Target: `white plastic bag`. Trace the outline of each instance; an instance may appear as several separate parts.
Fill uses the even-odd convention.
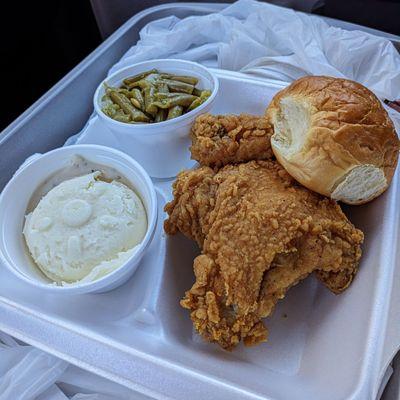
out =
[[[42,393],[54,384],[68,367],[68,363],[54,357],[30,346],[18,346],[11,348],[2,347],[0,350],[1,370],[7,369],[7,372],[0,374],[0,400],[10,400],[14,399],[23,400],[33,400]]]
[[[362,83],[383,98],[394,99],[400,92],[400,56],[390,41],[359,31],[349,31],[329,26],[319,18],[269,4],[248,0],[240,0],[218,13],[202,16],[189,17],[181,20],[174,16],[152,22],[143,28],[140,34],[140,41],[125,54],[121,61],[114,65],[111,72],[128,65],[153,58],[182,58],[221,68],[245,72],[289,82],[305,75],[328,75],[348,78]]]
[[[123,400],[147,400],[146,396],[135,393],[122,386],[70,365],[66,362],[33,347],[20,344],[11,337],[0,332],[0,400]]]

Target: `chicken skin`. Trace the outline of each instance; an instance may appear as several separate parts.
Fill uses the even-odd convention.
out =
[[[202,166],[195,170],[181,172],[173,186],[174,199],[164,207],[169,216],[164,225],[167,233],[174,234],[179,231],[198,242],[202,252],[194,261],[195,282],[180,304],[190,310],[195,329],[208,341],[218,343],[222,348],[232,350],[241,340],[248,346],[267,340],[267,330],[261,319],[270,315],[279,299],[284,297],[288,289],[314,272],[330,290],[338,294],[350,284],[356,272],[361,253],[363,234],[352,225],[335,202],[314,193],[296,183],[276,161],[272,159],[265,161],[252,161],[235,165],[228,165],[220,169]],[[208,165],[217,166],[216,162],[205,156],[206,152],[197,151],[192,154]],[[219,160],[219,165],[232,162],[232,154]],[[265,147],[259,151],[265,158],[272,158]],[[256,152],[250,156],[257,158]]]

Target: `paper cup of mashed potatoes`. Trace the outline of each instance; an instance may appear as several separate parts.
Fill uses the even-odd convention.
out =
[[[5,265],[21,279],[47,290],[68,293],[88,293],[107,291],[123,283],[134,273],[150,242],[154,232],[157,216],[156,194],[150,178],[141,166],[124,153],[107,147],[92,145],[78,145],[65,147],[34,157],[17,171],[4,190],[0,198],[0,254]]]

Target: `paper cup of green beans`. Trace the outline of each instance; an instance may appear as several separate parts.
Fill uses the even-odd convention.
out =
[[[143,62],[119,70],[105,79],[96,90],[94,97],[94,105],[96,112],[100,119],[109,129],[114,138],[118,143],[118,147],[137,160],[153,178],[165,178],[174,177],[180,170],[191,167],[194,163],[190,158],[190,129],[197,116],[210,110],[218,91],[218,79],[205,67],[197,63],[174,59],[162,59]]]

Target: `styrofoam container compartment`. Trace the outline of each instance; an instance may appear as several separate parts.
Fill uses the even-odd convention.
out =
[[[165,203],[172,199],[172,180],[153,180],[157,197],[158,215],[154,237],[134,276],[124,284],[107,293],[61,296],[59,292],[43,291],[41,287],[30,285],[0,264],[0,330],[75,364],[142,393],[149,398],[183,400],[223,399],[238,400],[375,400],[389,364],[399,347],[399,326],[400,283],[397,261],[400,257],[398,229],[400,214],[399,200],[400,188],[398,170],[388,191],[377,199],[365,205],[342,208],[354,225],[366,234],[359,271],[352,285],[341,295],[335,296],[312,276],[292,288],[278,304],[272,316],[265,320],[269,333],[268,342],[249,348],[240,345],[230,353],[202,340],[194,331],[189,312],[180,306],[179,301],[194,282],[193,261],[200,251],[196,243],[180,235],[166,236],[163,227]],[[259,79],[232,71],[212,70],[219,77],[220,89],[212,109],[212,113],[249,113],[262,115],[267,104],[284,83],[267,79]],[[96,116],[85,127],[77,142],[83,144],[100,144],[115,147],[119,145],[108,127]],[[13,200],[18,203],[26,189],[22,188]],[[2,227],[1,236],[11,227]]]
[[[176,176],[179,171],[195,164],[190,159],[189,147],[191,142],[189,134],[191,126],[197,116],[210,110],[217,94],[219,86],[218,79],[205,67],[197,63],[183,60],[169,59],[158,59],[135,64],[117,71],[100,83],[94,95],[94,107],[100,119],[111,131],[118,143],[118,147],[138,161],[153,178],[167,178]],[[206,89],[211,91],[211,95],[202,105],[182,116],[169,120],[157,123],[130,124],[114,120],[102,112],[101,105],[105,90],[105,85],[117,87],[122,84],[123,79],[154,68],[162,72],[193,76],[199,79],[198,88],[202,90]]]
[[[44,154],[37,154],[30,158],[15,174],[3,191],[0,197],[0,257],[9,270],[19,278],[47,292],[52,292],[68,294],[89,293],[96,293],[110,290],[120,285],[128,280],[136,270],[152,239],[157,219],[157,201],[154,187],[149,177],[142,167],[128,155],[114,149],[96,145],[76,145],[57,149]],[[22,234],[25,217],[31,200],[37,190],[47,180],[56,174],[71,167],[71,160],[77,156],[97,165],[110,168],[122,176],[132,189],[134,189],[141,199],[146,210],[148,226],[146,234],[134,253],[119,267],[110,273],[97,280],[93,281],[62,286],[57,286],[41,273],[29,253]],[[69,176],[64,179],[91,172],[89,166],[87,171]]]

